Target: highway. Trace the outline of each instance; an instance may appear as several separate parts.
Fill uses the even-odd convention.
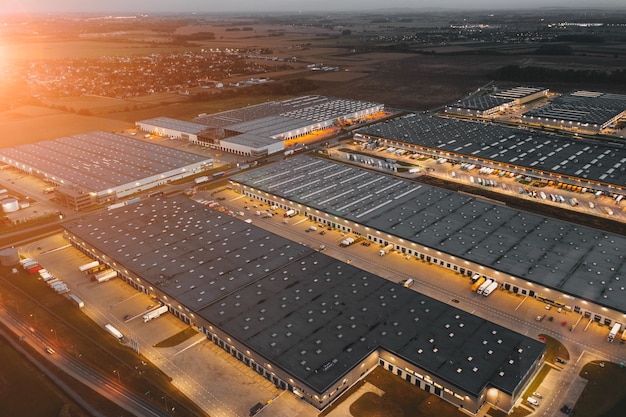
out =
[[[48,360],[61,370],[75,379],[132,414],[138,416],[149,416],[164,417],[170,415],[144,398],[125,389],[116,379],[104,375],[94,370],[82,362],[77,355],[65,351],[46,333],[32,327],[13,312],[0,305],[0,321],[14,334],[20,338],[21,343],[26,344],[34,350],[42,353],[41,358],[35,357],[17,343],[13,342],[13,346],[26,355],[44,373],[65,391],[75,401],[96,417],[106,417],[93,408],[68,386],[45,367],[40,364],[40,360]],[[48,347],[54,348],[55,353],[43,355]],[[7,340],[13,340],[9,334]]]

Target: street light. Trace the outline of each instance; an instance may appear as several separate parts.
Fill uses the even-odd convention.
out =
[[[55,339],[57,345],[59,344],[58,340],[57,331],[56,333],[55,329],[51,329],[50,331],[54,333]]]
[[[167,397],[165,396],[163,396],[162,399],[164,400],[165,406],[165,411],[169,410],[168,409],[167,401]]]
[[[37,326],[37,319],[36,314],[32,313],[31,315],[30,313],[30,317],[34,318],[36,328]]]
[[[118,382],[121,386],[121,379],[120,374],[118,370],[113,370],[114,373],[117,374],[118,380]]]

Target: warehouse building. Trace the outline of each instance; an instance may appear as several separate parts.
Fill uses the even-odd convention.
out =
[[[199,116],[189,123],[167,118],[159,118],[140,121],[136,124],[142,130],[166,136],[190,141],[191,143],[231,153],[257,158],[283,151],[286,145],[297,143],[298,139],[317,131],[345,124],[351,124],[383,111],[384,105],[377,103],[333,98],[315,95],[311,95],[275,102],[270,102],[215,114]]]
[[[444,109],[444,113],[458,115],[482,117],[487,117],[505,111],[513,106],[520,106],[531,101],[548,96],[549,89],[534,87],[517,87],[501,91],[494,87],[492,93],[469,97],[458,101],[454,104],[446,105]]]
[[[324,409],[378,365],[406,380],[473,414],[486,402],[508,412],[542,364],[545,344],[327,256],[314,250],[182,197],[164,199],[157,198],[64,223],[65,237],[79,250],[117,270],[121,278],[138,290],[154,296],[168,306],[170,312],[206,335],[209,339],[282,389],[288,390],[319,409]]]
[[[626,237],[520,211],[450,191],[323,159],[301,156],[231,177],[233,186],[247,196],[286,209],[293,209],[314,221],[385,246],[391,244],[395,250],[409,256],[453,271],[468,278],[478,274],[497,281],[503,289],[571,310],[601,325],[608,325],[622,321],[626,310],[626,288],[619,280],[626,275],[626,261],[621,251],[626,245]]]
[[[102,131],[96,131],[0,150],[0,161],[31,175],[39,177],[55,186],[55,198],[66,206],[77,211],[88,208],[95,204],[114,203],[123,198],[209,169],[213,163],[212,159]]]
[[[173,139],[179,139],[192,142],[197,140],[197,135],[204,130],[205,130],[206,126],[199,124],[166,117],[159,117],[135,122],[136,125],[139,130],[155,135],[163,137],[167,137]]]
[[[598,132],[602,129],[611,126],[620,119],[626,117],[626,95],[580,90],[554,98],[549,104],[529,111],[523,114],[521,120],[528,124],[561,129]]]
[[[612,144],[588,140],[582,141],[574,138],[525,129],[518,129],[463,120],[436,117],[422,114],[410,114],[405,116],[359,129],[355,133],[355,137],[370,142],[372,147],[390,146],[438,158],[448,159],[461,163],[466,163],[489,167],[524,175],[584,187],[588,190],[602,190],[608,193],[623,192],[626,185],[626,161],[621,148]]]

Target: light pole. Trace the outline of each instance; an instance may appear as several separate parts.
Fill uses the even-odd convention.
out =
[[[169,410],[168,409],[167,401],[167,397],[165,396],[163,396],[162,399],[164,399],[165,407],[165,411]]]
[[[118,370],[114,370],[113,372],[117,374],[118,380],[119,385],[121,385],[121,379],[120,374]]]
[[[51,329],[50,331],[54,333],[55,339],[57,345],[59,344],[58,340],[57,331],[56,333],[55,329]]]
[[[35,323],[35,327],[39,326],[38,325],[37,322],[37,318],[35,313],[32,313],[31,312],[30,317],[34,318]]]

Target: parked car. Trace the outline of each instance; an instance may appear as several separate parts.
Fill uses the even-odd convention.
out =
[[[532,396],[537,398],[539,399],[542,399],[543,398],[541,394],[538,392],[534,392],[533,391]]]

